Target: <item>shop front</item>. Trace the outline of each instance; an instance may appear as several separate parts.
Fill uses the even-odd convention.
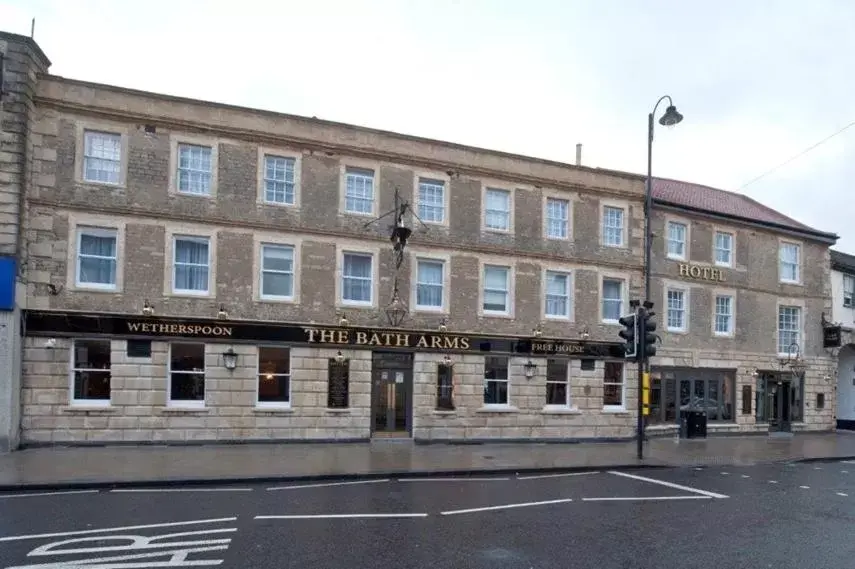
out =
[[[635,387],[626,383],[621,343],[585,340],[393,329],[49,311],[27,311],[25,317],[22,433],[24,444],[168,441],[259,441],[263,440],[350,441],[389,437],[424,440],[570,440],[632,437]]]

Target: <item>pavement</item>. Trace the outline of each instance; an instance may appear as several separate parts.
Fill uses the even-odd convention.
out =
[[[126,488],[0,493],[0,569],[23,569],[73,567],[161,567],[218,566],[224,569],[391,567],[398,569],[557,569],[726,568],[824,569],[851,568],[855,545],[851,538],[855,515],[855,460],[822,462],[682,467],[655,469],[609,469],[545,474],[371,479],[331,482]]]
[[[855,459],[855,432],[799,434],[790,437],[732,436],[701,439],[655,438],[644,443],[644,459],[637,459],[635,442],[514,444],[440,444],[426,445],[386,441],[338,444],[322,443],[144,446],[58,447],[33,448],[0,455],[0,491],[146,486],[153,484],[195,484],[356,479],[410,476],[434,476],[566,472],[613,468],[655,468],[689,466],[744,466],[776,462]]]

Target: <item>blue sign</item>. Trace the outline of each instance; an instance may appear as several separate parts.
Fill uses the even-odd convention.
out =
[[[9,256],[0,256],[0,310],[5,311],[13,311],[15,304],[15,295],[17,268],[16,258]]]

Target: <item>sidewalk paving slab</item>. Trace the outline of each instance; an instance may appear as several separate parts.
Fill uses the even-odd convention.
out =
[[[382,441],[367,443],[323,443],[164,445],[51,447],[33,448],[0,455],[0,490],[7,491],[184,485],[285,482],[439,476],[461,476],[493,474],[526,474],[617,469],[682,467],[746,466],[773,462],[855,460],[855,436],[841,433],[821,433],[779,438],[763,436],[732,436],[701,439],[657,438],[645,442],[643,460],[636,458],[636,442],[550,443],[418,444]]]

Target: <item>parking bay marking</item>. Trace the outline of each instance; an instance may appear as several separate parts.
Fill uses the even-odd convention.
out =
[[[100,490],[76,490],[74,491],[65,491],[49,492],[31,493],[9,494],[0,495],[0,499],[22,498],[29,497],[49,496],[90,493],[98,493]]]
[[[560,499],[544,501],[500,505],[466,509],[439,512],[443,515],[450,515],[488,511],[517,508],[564,503],[572,502],[574,500],[567,498],[569,499]]]
[[[171,522],[156,524],[139,525],[108,528],[63,532],[39,534],[35,534],[12,536],[0,536],[0,542],[22,541],[22,540],[85,535],[131,530],[159,528],[162,527],[172,527],[199,524],[229,522],[237,520],[237,517],[195,520],[176,522]]]
[[[337,486],[341,486],[361,484],[369,484],[390,482],[390,479],[386,479],[368,480],[364,480],[341,482],[293,485],[267,488],[268,491],[293,489],[308,488],[315,488]]]
[[[601,471],[587,471],[585,472],[566,473],[550,474],[541,475],[525,476],[518,476],[517,479],[520,480],[529,480],[546,478],[567,477],[579,476],[586,475],[599,474]]]
[[[298,519],[339,519],[362,518],[423,518],[429,515],[426,513],[370,513],[366,514],[325,514],[303,515],[261,515],[253,517],[255,520]]]
[[[722,494],[694,488],[682,485],[655,479],[633,474],[616,471],[609,471],[610,474],[648,482],[701,495],[713,498],[729,498],[729,496]]]

